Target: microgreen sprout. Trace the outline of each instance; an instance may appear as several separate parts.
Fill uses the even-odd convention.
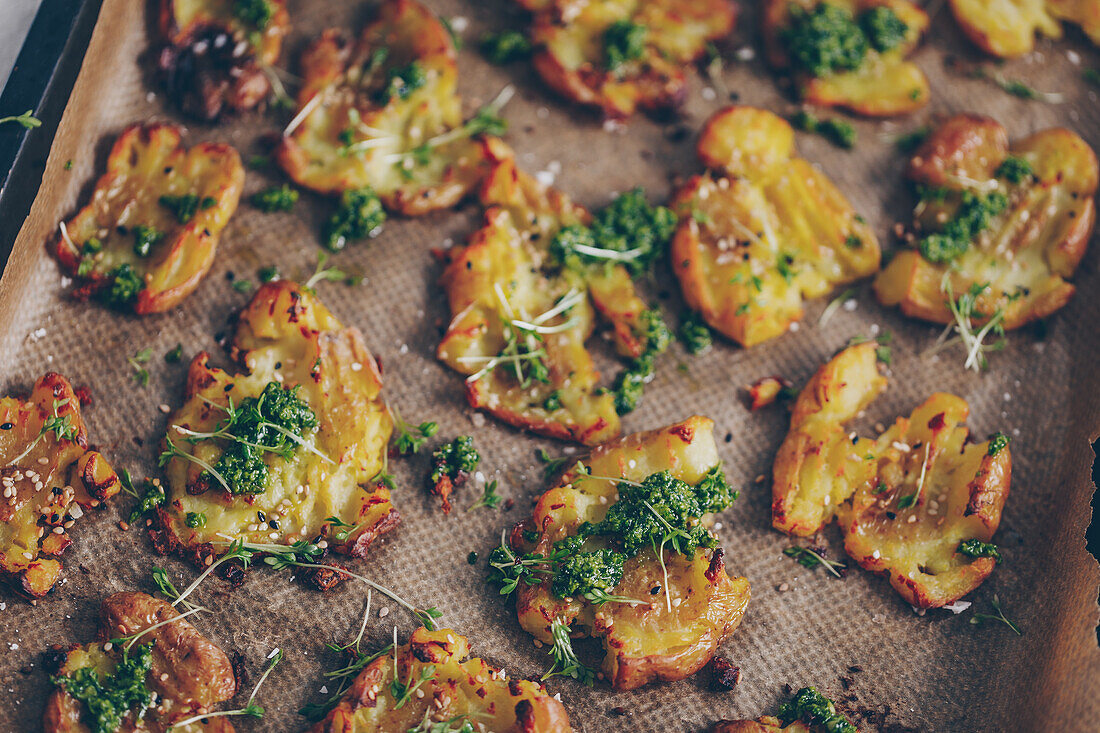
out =
[[[1011,620],[1006,616],[999,600],[998,596],[994,594],[991,604],[996,614],[974,613],[969,622],[975,625],[980,625],[986,621],[992,621],[1004,623],[1006,625],[1019,636],[1023,635],[1022,630]]]
[[[72,422],[71,414],[60,415],[58,410],[69,404],[69,397],[62,400],[54,399],[52,405],[52,413],[44,422],[36,436],[24,451],[8,462],[5,467],[14,465],[29,454],[47,434],[53,432],[56,442],[71,441],[77,437],[77,428]]]
[[[966,350],[965,369],[979,372],[988,367],[986,354],[1003,350],[1007,344],[1003,322],[1006,310],[999,308],[990,316],[975,310],[978,298],[990,287],[989,283],[975,283],[964,293],[955,298],[948,271],[941,282],[941,290],[946,296],[945,302],[954,320],[943,331],[929,353],[934,354],[956,343],[961,343]],[[986,320],[979,326],[973,322],[977,319]],[[991,343],[985,343],[990,336],[997,338]]]
[[[32,110],[28,110],[17,116],[7,116],[0,119],[0,124],[14,122],[29,130],[40,127],[42,123],[41,120],[35,117]]]
[[[595,678],[595,672],[583,664],[577,657],[573,648],[569,630],[569,625],[565,620],[556,618],[551,623],[551,634],[553,643],[548,653],[553,657],[553,664],[550,669],[541,676],[540,681],[544,681],[555,676],[570,676],[588,686],[592,686]]]
[[[828,560],[823,553],[807,547],[794,546],[783,549],[783,554],[793,559],[804,567],[811,569],[822,566],[830,573],[838,578],[843,578],[842,572],[846,569],[846,565],[841,562]]]
[[[283,651],[276,650],[273,656],[269,657],[270,661],[267,667],[257,682],[244,707],[239,709],[200,714],[172,724],[168,729],[169,732],[177,728],[183,728],[190,724],[216,717],[243,716],[262,718],[266,709],[254,702],[260,688],[278,663],[283,659]]]

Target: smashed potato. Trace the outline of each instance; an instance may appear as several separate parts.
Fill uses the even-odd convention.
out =
[[[16,589],[33,598],[43,597],[60,578],[62,564],[57,558],[72,544],[68,532],[87,510],[101,506],[122,489],[120,479],[101,453],[90,449],[79,400],[71,384],[62,376],[51,372],[39,378],[28,400],[11,397],[0,398],[0,482],[4,494],[0,504],[0,576]]]
[[[289,15],[283,0],[160,0],[158,21],[161,35],[167,43],[158,56],[158,66],[170,95],[184,112],[204,120],[214,120],[226,109],[239,112],[254,108],[273,88],[269,76],[276,73],[271,68],[278,59],[284,37],[289,29]]]
[[[132,125],[117,140],[109,156],[106,173],[98,180],[89,203],[63,226],[52,250],[62,267],[80,283],[76,294],[82,298],[94,295],[112,305],[145,315],[169,310],[194,291],[211,266],[220,235],[238,205],[244,181],[244,170],[236,150],[224,144],[203,143],[188,149],[181,145],[181,129],[170,124]]]
[[[766,0],[764,6],[763,29],[769,62],[777,69],[790,71],[803,99],[817,105],[841,107],[863,115],[876,117],[906,114],[923,107],[930,98],[929,83],[920,68],[905,58],[916,48],[930,21],[925,11],[909,0]],[[877,22],[879,13],[888,14],[886,23]]]
[[[162,550],[178,549],[179,545],[204,555],[213,551],[208,543],[224,544],[239,538],[251,543],[290,543],[324,536],[329,547],[353,556],[363,556],[373,539],[396,526],[399,519],[382,478],[393,420],[381,396],[381,374],[358,329],[344,327],[311,292],[283,279],[262,286],[240,316],[232,352],[245,372],[233,375],[210,365],[207,353],[199,353],[189,366],[184,405],[171,415],[164,445],[168,491],[155,537]],[[262,415],[261,431],[252,434],[253,415]],[[298,433],[294,439],[279,443],[271,440],[286,433]],[[248,442],[273,446],[267,449],[249,449]],[[290,421],[266,428],[277,418]]]
[[[846,432],[845,423],[858,415],[885,387],[886,381],[877,372],[874,342],[846,348],[818,371],[797,399],[789,433],[775,459],[773,493],[773,526],[785,532],[809,537],[835,516],[844,534],[846,552],[863,567],[885,575],[908,603],[925,608],[946,606],[974,589],[994,570],[995,558],[960,552],[963,541],[988,542],[997,529],[1011,482],[1011,456],[1004,435],[987,442],[970,442],[967,429],[960,426],[969,411],[964,399],[938,392],[871,442]]]
[[[638,296],[628,272],[621,265],[593,266],[580,271],[555,264],[548,251],[554,234],[564,226],[588,222],[589,214],[559,191],[542,186],[515,166],[513,152],[495,138],[486,145],[493,163],[479,195],[487,209],[483,227],[473,234],[467,246],[451,249],[441,282],[447,294],[453,316],[437,352],[439,358],[467,378],[467,396],[472,407],[485,410],[508,423],[550,436],[594,445],[617,436],[621,427],[612,396],[599,388],[599,375],[585,344],[593,329],[597,312],[612,325],[617,350],[624,356],[638,357],[648,346],[645,318],[646,305]]]
[[[92,669],[101,682],[117,673],[127,642],[110,640],[131,636],[163,622],[168,622],[139,636],[124,654],[131,659],[140,655],[142,647],[152,644],[149,669],[141,677],[141,691],[152,694],[148,708],[135,704],[122,715],[118,733],[145,731],[159,733],[233,733],[234,728],[224,716],[180,726],[172,724],[211,711],[213,706],[235,696],[237,684],[232,662],[219,647],[205,637],[169,603],[140,592],[122,592],[111,595],[103,602],[100,615],[99,642],[75,647],[47,658],[48,671],[58,679],[58,686],[48,700],[43,718],[44,733],[87,733],[94,728],[88,726],[85,704],[70,693],[69,686],[79,684],[73,679],[78,670]]]
[[[698,549],[692,557],[664,550],[665,576],[658,554],[648,547],[624,562],[621,580],[614,588],[614,595],[645,602],[636,603],[610,602],[598,605],[581,596],[562,599],[553,594],[549,583],[517,586],[517,613],[521,626],[541,641],[552,645],[551,621],[561,621],[570,627],[573,636],[601,638],[606,651],[601,673],[618,690],[634,689],[654,681],[683,679],[701,669],[740,623],[749,600],[749,582],[744,578],[731,578],[725,570],[722,549]],[[636,482],[662,470],[691,485],[699,484],[719,462],[710,419],[694,417],[669,427],[630,436],[596,448],[580,467],[570,469],[539,499],[532,517],[515,528],[511,543],[529,551],[549,556],[555,542],[577,534],[583,522],[600,522],[618,500],[618,483],[603,477],[619,477]],[[538,535],[533,541],[523,537],[528,531]]]
[[[455,731],[465,722],[472,723],[473,729],[507,733],[569,733],[571,729],[565,708],[538,683],[519,679],[508,679],[504,672],[475,657],[467,659],[471,652],[466,638],[448,629],[430,631],[422,627],[414,631],[408,642],[389,654],[381,656],[363,669],[341,701],[324,719],[309,729],[309,733],[382,733],[429,728],[423,722],[438,723],[447,721]],[[408,700],[399,705],[391,686],[394,681],[409,685],[425,678]]]
[[[708,121],[697,147],[701,160],[716,172],[693,177],[675,195],[673,205],[681,220],[671,247],[671,260],[689,306],[700,313],[711,327],[747,347],[781,335],[803,316],[803,299],[823,296],[835,287],[875,273],[880,263],[880,246],[871,229],[825,175],[807,161],[795,155],[793,130],[785,120],[762,109],[734,106],[719,112]]]
[[[455,49],[450,34],[431,10],[412,0],[388,0],[381,5],[377,17],[352,44],[339,30],[328,30],[306,50],[302,60],[304,82],[298,96],[299,111],[276,151],[277,160],[290,177],[300,185],[329,195],[370,186],[389,209],[411,216],[454,205],[477,185],[484,173],[482,147],[476,118],[464,125],[460,100],[456,93],[457,70]]]
[[[1100,4],[1094,0],[1009,0],[994,3],[989,0],[951,0],[950,5],[957,21],[968,37],[985,52],[1003,58],[1017,57],[1032,52],[1037,32],[1052,39],[1059,39],[1063,36],[1062,20],[1078,24],[1094,43],[1100,44]]]
[[[982,324],[999,313],[1003,329],[1013,329],[1056,312],[1068,302],[1076,288],[1068,282],[1085,253],[1096,219],[1094,198],[1100,173],[1095,153],[1079,136],[1063,128],[1045,129],[1010,145],[1004,127],[989,118],[960,114],[941,125],[911,157],[906,176],[926,189],[915,216],[916,247],[900,252],[875,279],[874,291],[884,305],[899,305],[906,315],[942,324],[954,322],[949,301],[973,290],[977,291],[973,321]],[[932,248],[961,216],[967,200],[975,200],[1001,200],[1002,209],[991,211],[982,230],[953,244],[954,249]]]
[[[687,89],[684,68],[704,53],[707,43],[728,36],[736,19],[736,7],[731,0],[663,0],[644,2],[637,0],[519,0],[520,4],[535,13],[531,38],[537,49],[534,59],[535,67],[546,82],[564,96],[582,104],[600,107],[609,118],[627,118],[639,107],[650,111],[674,108],[685,100]]]

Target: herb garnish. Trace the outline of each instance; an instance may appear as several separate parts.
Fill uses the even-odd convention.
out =
[[[481,37],[479,44],[480,51],[485,58],[495,65],[505,65],[530,56],[533,52],[533,46],[523,33],[513,30],[506,30],[498,33],[487,33]]]
[[[416,425],[412,425],[404,421],[396,409],[391,407],[390,412],[393,418],[396,431],[395,447],[400,455],[416,454],[427,440],[435,435],[439,428],[438,423],[431,421],[426,421]]]
[[[99,296],[101,300],[117,308],[125,306],[132,302],[145,287],[144,280],[134,272],[133,267],[128,263],[124,263],[113,270],[106,276],[110,286],[99,291]]]
[[[671,339],[671,334],[657,309],[651,309],[642,314],[646,327],[646,348],[640,356],[630,361],[625,369],[617,375],[613,388],[616,411],[620,414],[625,414],[635,410],[644,392],[644,385],[651,380],[655,371],[655,357],[666,350]]]
[[[233,7],[233,14],[242,24],[263,31],[274,16],[274,9],[268,0],[234,0]]]
[[[191,461],[206,469],[204,475],[215,479],[230,494],[257,494],[266,491],[268,468],[262,457],[263,453],[272,452],[289,461],[298,448],[303,448],[331,464],[331,459],[304,441],[304,433],[317,427],[317,418],[310,406],[298,397],[299,386],[285,388],[277,381],[267,383],[259,397],[245,397],[237,407],[230,397],[226,406],[207,401],[209,405],[225,412],[225,417],[209,432],[196,431],[174,424],[169,428],[182,436],[192,446],[204,440],[221,440],[230,442],[214,467],[177,447],[170,436],[166,437],[166,449],[158,459],[161,467],[176,457]]]
[[[1003,350],[1007,344],[1003,322],[1005,314],[1004,308],[998,308],[993,314],[989,315],[976,311],[977,299],[990,287],[989,283],[973,283],[967,291],[955,299],[950,280],[950,272],[947,272],[941,283],[941,290],[946,296],[945,302],[955,322],[949,324],[941,334],[930,353],[935,353],[955,343],[962,343],[967,352],[964,368],[980,372],[988,366],[986,354]],[[988,345],[984,341],[991,335],[997,339]],[[975,319],[985,320],[984,325],[978,326],[974,324]]]
[[[560,472],[562,467],[572,460],[567,456],[556,458],[551,457],[545,449],[541,448],[535,450],[536,458],[544,464],[543,473],[544,479],[548,480],[552,478]]]
[[[781,704],[777,716],[785,727],[795,721],[800,721],[811,726],[820,726],[822,730],[832,733],[857,733],[857,728],[837,712],[834,703],[811,686],[799,690],[793,699]]]
[[[200,198],[198,195],[190,193],[178,196],[163,195],[158,198],[158,203],[171,211],[180,224],[187,224],[200,209],[204,210],[214,207],[217,203],[215,198],[208,196]]]
[[[207,522],[206,514],[199,512],[186,512],[185,523],[188,528],[195,528],[204,527]]]
[[[824,548],[814,548],[794,546],[783,549],[783,554],[793,559],[805,568],[812,569],[822,566],[830,573],[838,578],[842,578],[846,567],[845,563],[828,560],[825,556]]]
[[[678,331],[679,338],[688,352],[692,354],[698,354],[704,352],[711,346],[713,341],[710,329],[701,315],[696,311],[690,311],[682,319]]]
[[[987,455],[991,456],[995,456],[1008,446],[1010,439],[1007,435],[999,431],[989,437],[989,445],[987,451]]]
[[[387,71],[385,84],[376,96],[377,104],[386,105],[395,97],[400,100],[406,100],[415,91],[423,87],[427,81],[427,76],[421,64],[416,59],[405,66],[392,68]]]
[[[83,703],[87,714],[84,719],[90,726],[92,733],[113,733],[121,727],[123,718],[133,710],[139,718],[151,703],[152,694],[145,682],[152,665],[152,643],[141,646],[132,654],[125,648],[112,673],[105,675],[101,678],[94,667],[83,667],[73,671],[70,675],[52,677],[51,681],[62,688],[76,700]]]
[[[996,178],[1003,178],[1012,184],[1018,184],[1029,178],[1033,175],[1033,168],[1027,159],[1015,156],[1008,156],[1004,160],[998,167],[995,172]]]
[[[323,241],[326,248],[333,252],[337,252],[345,248],[348,242],[371,238],[377,235],[386,219],[386,214],[376,193],[369,186],[358,189],[346,191],[342,193],[337,211],[329,218],[324,228]]]
[[[894,141],[895,145],[901,152],[910,153],[917,149],[924,141],[931,132],[931,127],[925,126],[899,136]]]
[[[480,455],[473,445],[472,436],[459,436],[450,442],[444,444],[434,451],[432,455],[432,470],[430,476],[432,483],[436,484],[444,477],[448,478],[452,483],[460,483],[464,476],[475,470],[480,460]]]
[[[390,691],[395,700],[394,709],[400,709],[407,703],[418,688],[435,677],[437,667],[429,664],[421,668],[418,678],[414,681],[411,677],[412,670],[410,668],[410,678],[406,681],[402,682],[399,675],[398,658],[397,628],[393,627],[394,640],[392,648],[393,656],[393,679],[390,684]]]
[[[837,72],[854,70],[862,64],[869,49],[868,39],[849,11],[831,3],[819,3],[811,11],[792,3],[789,9],[790,25],[781,32],[780,37],[786,48],[792,65],[797,69],[816,77],[825,77]]]
[[[122,491],[136,499],[137,503],[131,511],[127,521],[131,524],[137,522],[141,517],[151,513],[158,507],[163,505],[166,500],[166,495],[158,480],[145,479],[140,492],[135,486],[130,473],[125,468],[118,471]]]
[[[250,293],[254,288],[254,284],[249,279],[235,279],[232,283],[231,287],[239,293],[246,294]]]
[[[164,358],[165,362],[172,364],[179,363],[182,359],[182,354],[183,350],[182,343],[178,343],[175,347],[165,353]]]
[[[26,129],[33,129],[41,126],[41,120],[33,116],[33,110],[28,110],[17,116],[9,116],[0,118],[0,124],[12,122],[17,123]]]
[[[487,482],[484,488],[482,497],[469,507],[467,511],[483,507],[491,509],[497,508],[504,498],[497,493],[498,482],[495,480]]]
[[[571,677],[588,686],[592,686],[595,679],[595,672],[580,662],[573,649],[569,631],[569,624],[561,619],[554,619],[551,623],[551,634],[553,641],[549,654],[553,657],[553,665],[539,680],[544,681],[554,676],[564,676]]]
[[[69,405],[69,397],[62,400],[53,399],[51,415],[45,419],[38,433],[24,451],[7,463],[5,467],[14,465],[31,452],[48,433],[53,433],[55,440],[59,444],[63,441],[73,441],[77,435],[77,428],[72,422],[71,414],[59,415],[59,409]]]
[[[285,183],[278,187],[272,187],[256,193],[251,196],[250,201],[253,206],[266,213],[291,211],[299,198],[299,192]]]
[[[131,376],[140,386],[144,387],[148,386],[150,379],[150,373],[143,365],[151,360],[152,354],[152,348],[145,348],[137,352],[131,357],[127,357],[127,362],[131,367],[133,372]]]
[[[298,713],[313,722],[321,720],[334,708],[338,705],[345,692],[350,688],[354,680],[365,667],[375,660],[390,653],[392,647],[388,646],[373,654],[360,652],[359,645],[363,637],[371,606],[369,596],[359,633],[353,641],[345,645],[326,643],[326,648],[344,656],[344,666],[324,673],[324,677],[329,680],[335,689],[329,698],[321,703],[310,703],[299,709]]]
[[[817,134],[824,138],[834,145],[844,149],[850,149],[854,147],[856,140],[856,132],[854,127],[848,122],[834,118],[821,119],[806,110],[800,110],[789,118],[790,123],[797,129],[810,133]]]
[[[314,272],[302,287],[303,291],[316,296],[315,286],[321,282],[343,281],[346,285],[355,285],[362,280],[337,267],[325,267],[329,257],[328,253],[320,251]]]
[[[886,52],[902,44],[908,30],[908,26],[897,14],[893,9],[885,5],[879,5],[868,9],[859,16],[859,23],[872,47],[880,53]]]
[[[607,71],[616,72],[626,63],[640,59],[644,54],[648,29],[644,26],[621,18],[608,26],[603,35],[604,55],[604,64]]]
[[[133,247],[134,254],[143,258],[148,257],[151,253],[152,247],[164,239],[165,233],[157,230],[153,227],[144,225],[136,225],[132,230],[135,239]]]
[[[952,261],[966,252],[974,239],[990,226],[994,217],[1003,212],[1008,207],[1008,198],[1002,193],[994,191],[984,195],[968,191],[962,191],[960,203],[953,216],[942,228],[940,232],[928,235],[921,239],[918,246],[923,257],[932,263],[943,263]]]
[[[982,541],[975,539],[968,539],[960,542],[955,552],[971,558],[988,557],[992,558],[999,564],[1002,558],[999,549],[996,544]]]
[[[975,625],[980,625],[986,621],[995,621],[1003,623],[1015,632],[1019,636],[1023,635],[1022,630],[1012,621],[1005,615],[1002,607],[996,594],[994,594],[991,603],[993,609],[996,614],[974,613],[969,622]]]

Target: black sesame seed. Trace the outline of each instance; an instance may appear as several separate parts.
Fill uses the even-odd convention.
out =
[[[10,422],[6,422],[2,424],[0,424],[0,429],[5,430],[11,430],[14,426],[14,424]]]

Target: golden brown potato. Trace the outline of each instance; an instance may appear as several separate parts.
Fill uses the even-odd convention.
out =
[[[232,350],[244,372],[233,375],[209,365],[207,353],[196,355],[188,374],[184,405],[171,415],[164,449],[170,442],[179,452],[164,467],[168,481],[167,504],[160,514],[160,524],[185,547],[193,549],[238,538],[254,543],[290,543],[323,535],[330,547],[353,556],[363,556],[373,539],[397,525],[399,519],[381,475],[386,467],[386,450],[394,422],[382,398],[380,370],[357,329],[344,327],[312,293],[291,282],[280,280],[262,286],[240,316]],[[258,398],[273,383],[275,391],[293,389],[316,418],[316,427],[303,429],[299,440],[291,444],[288,458],[276,452],[258,452],[267,473],[262,485],[230,483],[229,488],[257,493],[231,493],[207,467],[217,467],[225,449],[238,446],[230,440],[204,437],[226,421],[228,405],[241,408],[247,398]],[[188,514],[203,515],[204,523],[188,522]],[[173,542],[160,539],[157,545],[169,550]],[[340,519],[343,527],[328,521],[329,516]]]
[[[406,643],[363,668],[337,707],[310,729],[308,733],[387,733],[417,729],[425,721],[437,722],[450,721],[455,730],[469,720],[477,729],[505,733],[571,733],[569,718],[562,704],[536,682],[507,678],[506,674],[477,657],[467,658],[471,652],[466,638],[449,629],[431,631],[419,627]],[[392,682],[415,683],[425,675],[431,675],[400,708],[391,687]]]
[[[460,100],[456,93],[457,71],[454,46],[449,33],[432,11],[413,0],[388,0],[381,5],[376,18],[353,44],[339,30],[328,30],[306,50],[302,60],[304,82],[298,96],[299,112],[276,151],[277,161],[298,184],[323,193],[333,194],[370,186],[389,209],[411,216],[457,204],[484,176],[482,143],[464,130]]]
[[[905,114],[923,107],[931,97],[928,82],[921,69],[905,58],[915,50],[930,22],[926,12],[909,0],[764,0],[763,30],[769,62],[777,69],[791,71],[802,98],[814,104],[845,108],[862,115],[877,117]],[[904,36],[899,44],[882,52],[869,44],[861,65],[854,69],[817,76],[793,66],[790,51],[783,37],[791,22],[791,6],[810,10],[824,4],[838,7],[858,21],[869,11],[881,6],[890,8],[905,25]]]
[[[551,622],[558,619],[569,625],[573,636],[601,638],[606,651],[601,674],[618,690],[634,689],[654,681],[683,679],[701,669],[741,621],[749,600],[749,583],[744,577],[732,578],[726,573],[721,549],[697,551],[692,559],[675,552],[664,552],[667,580],[656,553],[648,548],[626,562],[621,581],[614,589],[615,595],[648,601],[636,604],[613,602],[597,605],[583,597],[562,599],[552,594],[549,583],[517,586],[517,612],[521,625],[543,643],[552,643]],[[719,461],[709,418],[695,417],[665,428],[633,435],[599,447],[583,463],[592,477],[586,479],[576,465],[539,499],[531,518],[516,528],[537,532],[537,539],[529,543],[520,532],[513,532],[513,544],[522,543],[524,550],[548,555],[555,542],[576,534],[583,521],[600,522],[618,498],[617,483],[600,477],[619,477],[636,482],[663,470],[692,485],[698,484]]]
[[[232,0],[159,0],[158,24],[165,44],[158,57],[158,67],[170,96],[183,111],[204,120],[214,120],[227,109],[238,113],[253,108],[268,95],[272,86],[269,76],[276,73],[270,68],[278,61],[283,39],[289,28],[289,17],[284,0],[263,0],[259,2],[236,2]]]
[[[224,144],[204,143],[188,149],[181,145],[181,129],[170,124],[132,125],[117,140],[108,159],[106,173],[98,180],[89,203],[64,225],[51,248],[63,268],[80,283],[77,296],[96,295],[112,305],[144,315],[169,310],[194,291],[211,266],[220,236],[238,204],[244,181],[244,170],[236,150]]]
[[[150,669],[145,675],[144,685],[153,696],[148,709],[141,713],[135,705],[123,719],[117,732],[184,733],[233,733],[234,728],[224,716],[182,726],[172,724],[212,710],[213,706],[234,696],[237,684],[232,664],[224,652],[205,637],[169,603],[142,593],[122,592],[108,597],[102,604],[99,635],[100,642],[73,647],[52,663],[55,668],[48,671],[60,678],[67,678],[80,669],[93,668],[101,680],[114,673],[125,654],[134,659],[143,646],[152,644]],[[91,729],[85,722],[87,713],[83,702],[70,694],[63,682],[48,699],[43,719],[44,733],[88,733]],[[130,636],[163,622],[169,622],[142,635],[126,650],[127,642],[112,640]]]
[[[1003,0],[995,3],[990,0],[951,0],[951,7],[960,26],[970,39],[985,52],[1003,58],[1022,56],[1034,50],[1036,33],[1058,40],[1063,36],[1061,21],[1068,21],[1079,25],[1094,43],[1100,44],[1100,3],[1096,0]]]
[[[880,247],[871,229],[825,175],[807,161],[795,155],[793,130],[785,120],[765,110],[734,106],[718,112],[708,122],[698,144],[698,157],[715,172],[693,177],[675,194],[673,206],[681,221],[671,247],[671,260],[689,306],[700,313],[710,326],[747,347],[781,335],[803,316],[803,299],[823,296],[835,287],[875,273],[880,263]]]
[[[531,38],[537,49],[533,62],[543,79],[559,93],[579,103],[599,107],[610,118],[629,118],[638,107],[652,111],[673,108],[682,103],[687,93],[685,67],[702,55],[708,42],[728,36],[736,19],[736,7],[731,0],[537,0],[518,0],[535,14]],[[628,42],[632,28],[637,37]]]
[[[467,395],[471,405],[509,423],[553,437],[594,445],[619,435],[620,424],[612,396],[599,390],[599,375],[585,344],[593,329],[597,312],[612,325],[617,349],[624,356],[639,356],[647,347],[645,303],[638,297],[629,274],[622,266],[593,266],[580,271],[556,266],[548,255],[553,235],[563,226],[588,222],[588,213],[557,190],[540,186],[533,178],[516,168],[512,151],[494,138],[485,145],[492,162],[479,196],[487,208],[483,228],[473,234],[468,244],[447,252],[448,263],[441,279],[453,316],[437,352],[439,358],[467,378]],[[531,323],[553,330],[538,341],[521,325]],[[534,352],[545,354],[539,360],[547,372],[540,380],[537,363],[523,355]]]
[[[901,418],[873,442],[847,433],[845,425],[884,389],[886,382],[876,371],[875,343],[869,342],[845,349],[820,369],[797,399],[790,430],[775,460],[773,494],[773,526],[785,532],[809,537],[836,516],[845,535],[845,551],[863,567],[885,575],[908,603],[924,608],[946,606],[974,589],[992,572],[996,560],[987,556],[971,557],[958,551],[963,541],[988,542],[997,529],[1011,482],[1011,455],[1003,435],[994,441],[970,443],[967,429],[959,426],[969,412],[965,401],[951,394],[935,393],[908,418]]]
[[[884,305],[899,305],[906,315],[938,323],[952,323],[949,302],[975,287],[986,286],[976,298],[973,321],[979,325],[1001,311],[1003,328],[1012,329],[1052,314],[1066,304],[1076,289],[1069,281],[1085,252],[1095,224],[1095,197],[1099,172],[1096,154],[1079,136],[1063,128],[1046,129],[1009,145],[1005,128],[989,118],[960,114],[940,126],[911,157],[907,174],[912,181],[942,191],[942,201],[930,194],[917,206],[915,227],[918,238],[940,230],[943,222],[957,215],[963,195],[1006,196],[1007,206],[990,220],[988,228],[969,241],[965,251],[951,259],[931,262],[919,247],[902,251],[877,276],[874,287],[877,296]],[[1006,163],[1025,161],[1029,174],[1014,182],[999,169]]]
[[[63,564],[57,559],[72,542],[67,531],[89,510],[99,507],[120,491],[121,483],[114,470],[100,453],[90,449],[79,400],[70,383],[61,375],[51,372],[38,379],[28,400],[11,397],[0,398],[0,512],[0,576],[17,590],[33,598],[43,597],[60,577]]]

